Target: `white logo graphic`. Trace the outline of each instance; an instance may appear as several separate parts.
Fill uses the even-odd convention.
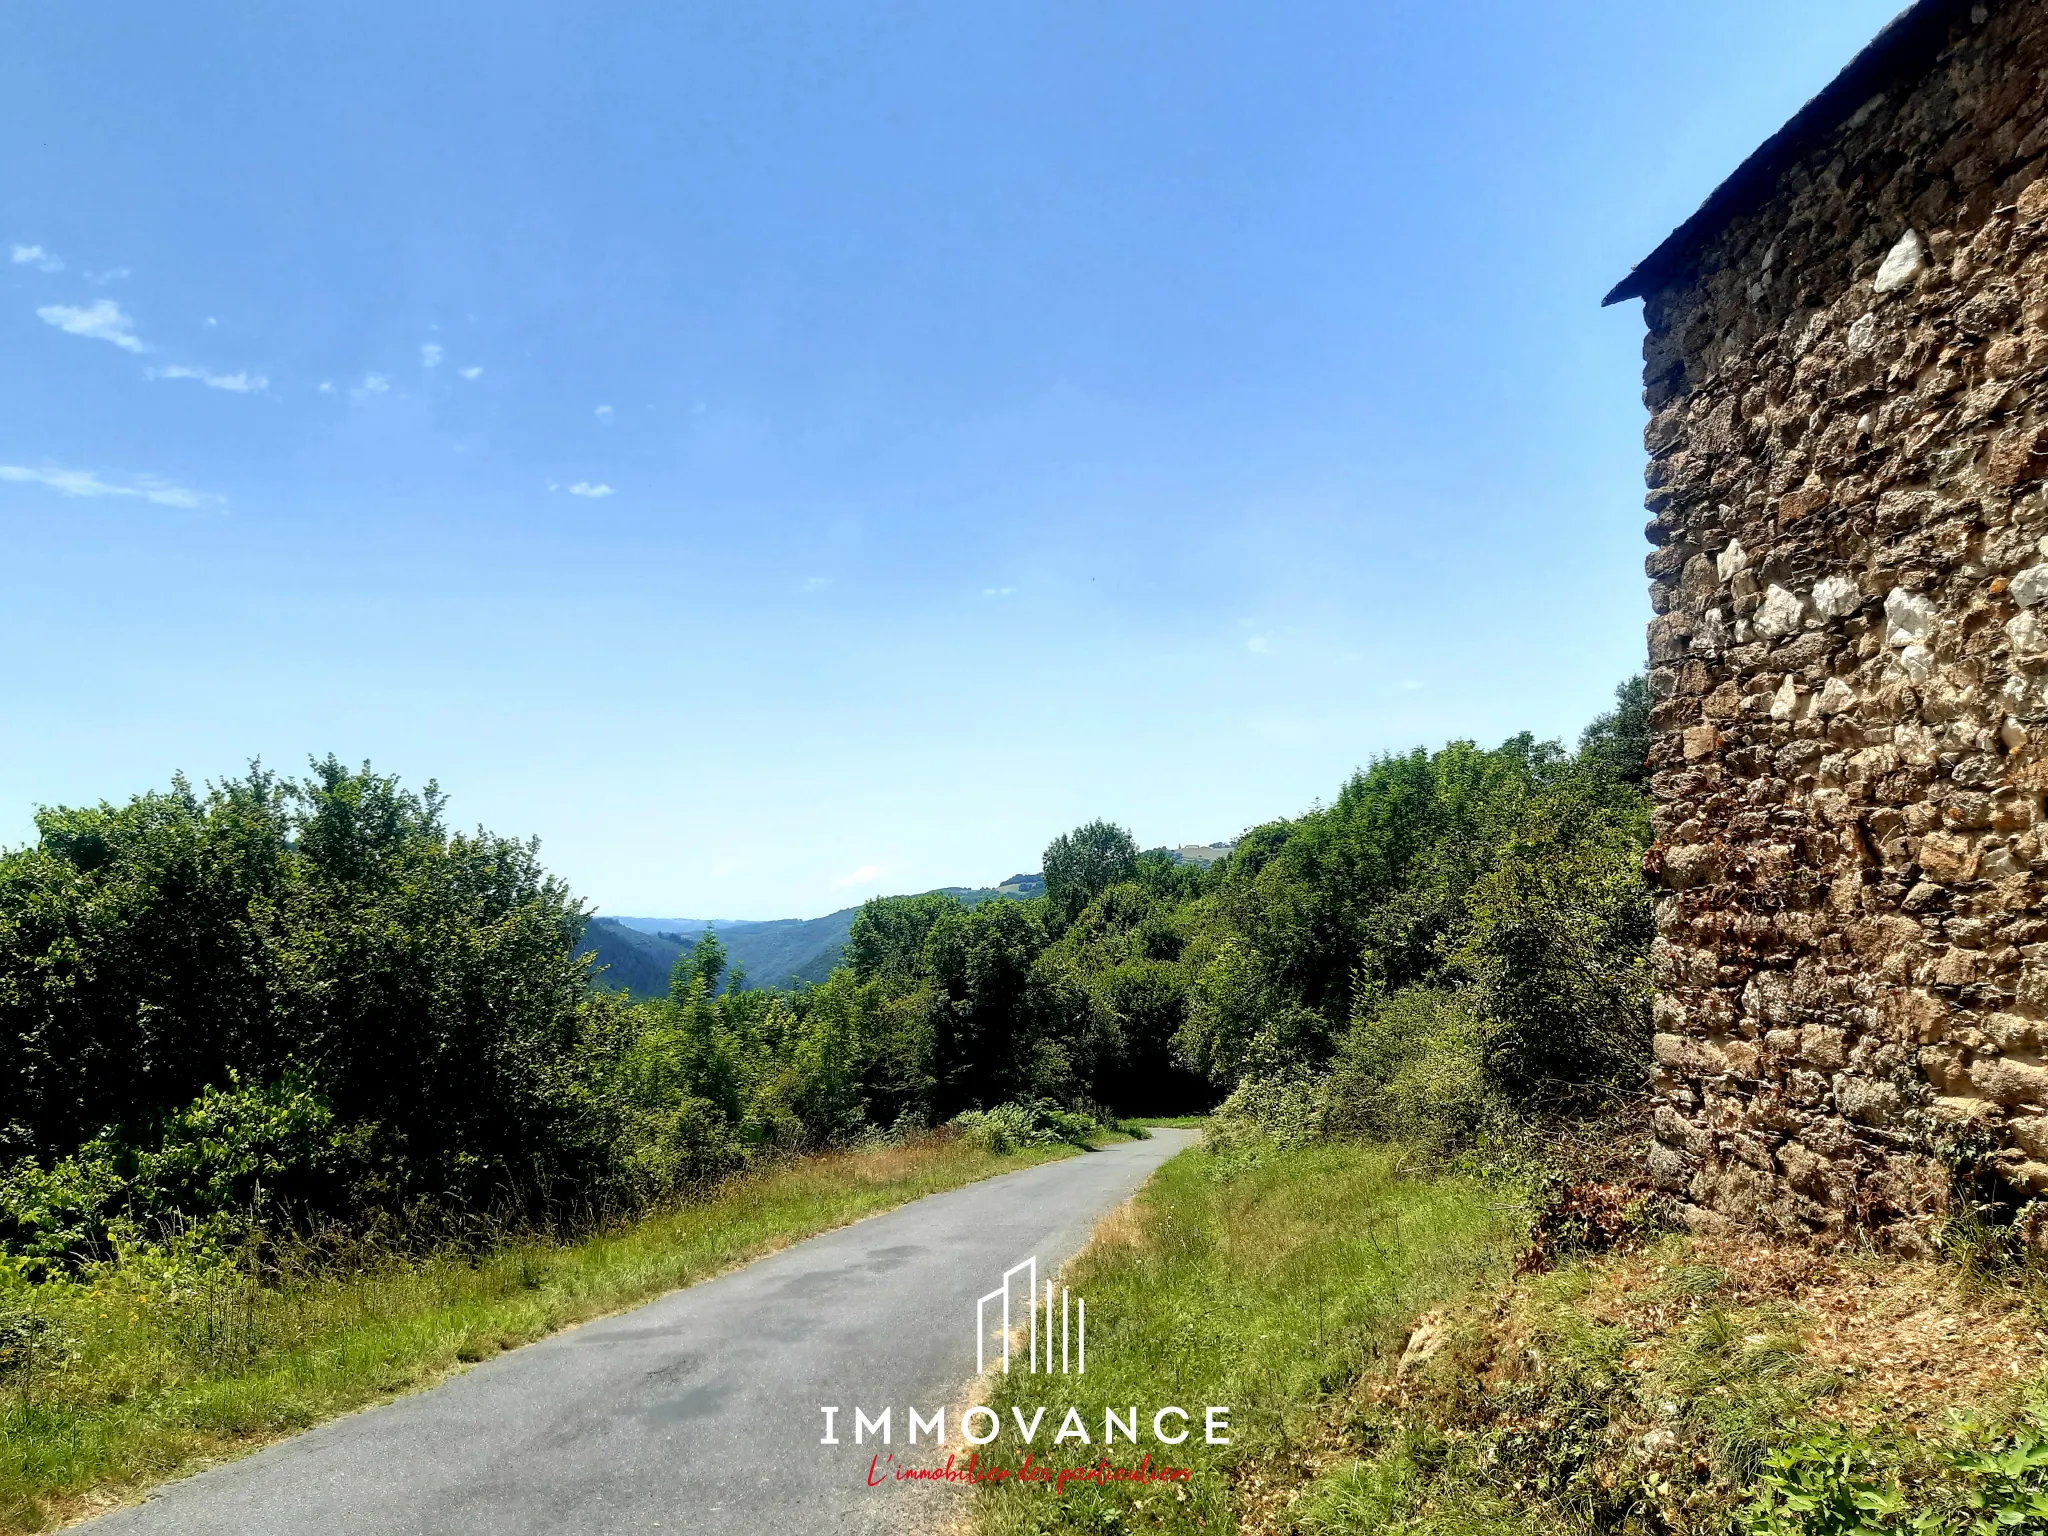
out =
[[[1055,1372],[1085,1373],[1085,1300],[1074,1296],[1064,1287],[1056,1287],[1054,1280],[1046,1280],[1042,1299],[1038,1291],[1035,1255],[1006,1269],[999,1287],[976,1301],[977,1374],[985,1369],[985,1348],[988,1338],[986,1315],[990,1302],[1001,1302],[1001,1363],[1006,1375],[1010,1369],[1012,1327],[1010,1306],[1013,1279],[1022,1272],[1026,1275],[1025,1297],[1029,1312],[1030,1371]],[[1058,1365],[1054,1364],[1055,1335],[1057,1335]],[[1040,1327],[1041,1311],[1045,1321],[1042,1335]]]

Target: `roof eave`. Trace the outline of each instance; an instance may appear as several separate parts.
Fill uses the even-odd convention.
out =
[[[1706,237],[1763,199],[1782,173],[1822,135],[1833,131],[1876,97],[1888,94],[1906,74],[1922,72],[1926,58],[1939,55],[1955,22],[1985,0],[1918,0],[1893,19],[1842,71],[1711,193],[1701,207],[1630,271],[1602,300],[1603,307],[1632,298],[1642,298],[1680,274]]]

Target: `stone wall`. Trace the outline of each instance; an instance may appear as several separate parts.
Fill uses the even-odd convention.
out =
[[[1948,1182],[1939,1142],[1964,1126],[1992,1145],[2014,1192],[2048,1194],[2048,639],[2048,6],[2012,0],[1958,15],[1944,55],[1810,144],[1748,210],[1710,234],[1689,275],[1646,295],[1652,672],[1659,921],[1654,1176],[1700,1214],[1810,1234],[1884,1223],[1908,1237],[1942,1207]]]

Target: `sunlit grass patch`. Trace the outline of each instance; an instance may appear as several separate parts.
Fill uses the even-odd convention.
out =
[[[1240,1473],[1290,1455],[1328,1397],[1399,1346],[1415,1313],[1505,1270],[1527,1218],[1519,1206],[1477,1179],[1405,1173],[1398,1149],[1320,1145],[1272,1155],[1249,1166],[1228,1167],[1204,1151],[1186,1152],[1165,1165],[1131,1206],[1108,1217],[1062,1281],[1088,1304],[1088,1363],[1086,1375],[1013,1373],[997,1382],[992,1401],[1009,1424],[1013,1407],[1048,1410],[1033,1454],[1063,1465],[1092,1465],[1101,1454],[1105,1410],[1139,1409],[1140,1443],[1117,1442],[1112,1460],[1190,1466],[1194,1476],[1185,1486],[1070,1486],[1064,1494],[1015,1485],[981,1489],[976,1516],[988,1536],[1063,1532],[1230,1531],[1238,1505],[1257,1490],[1240,1485]],[[1149,1430],[1154,1413],[1169,1404],[1187,1409],[1193,1431],[1181,1446],[1157,1446]],[[1046,1444],[1072,1406],[1092,1433],[1091,1446]],[[1210,1405],[1229,1408],[1229,1445],[1207,1445],[1202,1428]],[[1021,1448],[1005,1439],[999,1459],[1015,1460]]]

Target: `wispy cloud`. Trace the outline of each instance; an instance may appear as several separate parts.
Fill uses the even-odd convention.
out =
[[[579,481],[568,488],[570,494],[581,497],[599,499],[615,494],[614,489],[607,484]]]
[[[131,269],[124,267],[114,267],[98,272],[85,272],[83,275],[88,282],[98,286],[104,286],[111,283],[124,280],[132,275]],[[207,323],[210,325],[215,323],[210,317]]]
[[[426,343],[420,347],[420,363],[423,368],[431,369],[439,366],[445,356],[443,347],[435,343]]]
[[[457,370],[460,376],[466,380],[473,381],[481,377],[484,371],[483,366],[472,366]]]
[[[602,404],[595,408],[594,414],[600,421],[609,422],[613,415],[613,407],[608,404]]]
[[[54,273],[64,270],[65,264],[62,259],[39,245],[14,244],[11,249],[12,264],[32,266],[46,273]]]
[[[883,865],[865,864],[846,875],[831,878],[830,884],[835,890],[871,884],[880,878],[885,872]]]
[[[0,465],[0,481],[41,485],[72,497],[104,497],[137,498],[162,506],[191,509],[224,502],[224,497],[193,491],[156,477],[136,477],[127,485],[107,480],[92,472],[53,468],[36,469],[12,465]]]
[[[802,585],[802,591],[813,592],[822,590],[832,585],[833,578],[822,576],[812,576],[805,579]]]
[[[267,390],[269,381],[266,376],[241,371],[231,374],[216,374],[202,368],[174,364],[146,369],[146,375],[152,379],[189,380],[200,382],[210,388],[237,393],[253,393]]]
[[[982,596],[989,598],[999,598],[1013,595],[1016,589],[1010,585],[1002,587],[989,587],[982,589]]]
[[[1268,635],[1252,635],[1246,642],[1247,649],[1256,654],[1266,655],[1273,654],[1275,650],[1275,645],[1272,637]]]
[[[358,399],[366,399],[387,393],[391,387],[389,379],[385,375],[367,372],[358,386],[351,390],[351,397]]]
[[[101,299],[88,306],[49,305],[38,308],[37,315],[48,324],[70,334],[106,341],[125,350],[140,353],[149,350],[133,332],[133,322],[112,299]]]

